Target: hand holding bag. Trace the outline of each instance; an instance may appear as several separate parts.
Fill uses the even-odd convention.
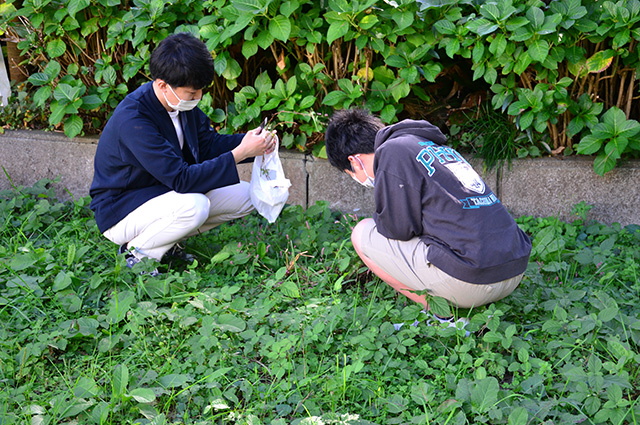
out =
[[[271,153],[256,157],[253,164],[252,173],[250,184],[250,195],[252,203],[258,212],[271,223],[275,222],[286,202],[289,195],[290,180],[285,177],[284,173],[278,152],[278,145],[277,142],[275,148]]]

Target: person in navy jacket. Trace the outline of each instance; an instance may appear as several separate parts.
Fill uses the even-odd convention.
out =
[[[271,133],[257,129],[244,134],[220,135],[211,127],[210,120],[197,106],[204,88],[210,85],[214,77],[213,58],[203,42],[188,33],[177,33],[165,38],[150,55],[149,69],[152,80],[128,95],[116,108],[100,137],[94,161],[94,178],[90,189],[91,205],[99,229],[107,239],[121,246],[120,253],[125,254],[129,268],[146,256],[159,260],[181,240],[208,230],[220,224],[249,214],[253,209],[248,190],[250,184],[239,180],[237,164],[273,150],[278,139]]]
[[[360,108],[334,112],[326,130],[325,141],[328,160],[335,167],[348,174],[359,183],[374,190],[375,214],[357,223],[351,238],[356,251],[363,261],[377,276],[404,295],[428,308],[428,301],[421,291],[446,299],[456,307],[470,308],[497,301],[511,294],[519,284],[527,267],[531,249],[531,242],[490,188],[459,153],[445,144],[446,138],[437,127],[424,120],[407,120],[385,127],[380,119]]]

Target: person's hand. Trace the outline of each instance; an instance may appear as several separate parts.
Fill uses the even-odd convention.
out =
[[[238,163],[248,158],[265,154],[275,149],[275,142],[277,139],[272,132],[261,131],[261,130],[257,128],[247,132],[239,145],[231,151],[237,164]]]
[[[266,136],[266,137],[269,142],[269,147],[265,152],[265,154],[269,154],[273,152],[278,144],[279,144],[279,139],[277,135],[276,130],[271,130],[273,131],[268,132]]]

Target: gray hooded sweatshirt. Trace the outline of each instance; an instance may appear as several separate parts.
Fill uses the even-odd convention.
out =
[[[374,164],[375,185],[374,192],[376,211],[373,218],[380,233],[389,239],[406,240],[418,237],[429,246],[427,260],[449,275],[469,283],[486,284],[498,282],[518,275],[526,269],[531,249],[531,240],[517,225],[512,217],[481,178],[458,152],[444,145],[446,138],[439,129],[426,121],[406,120],[381,129],[376,136]]]

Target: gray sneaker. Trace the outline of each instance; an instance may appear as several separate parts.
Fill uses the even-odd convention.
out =
[[[132,268],[141,261],[139,258],[135,257],[135,255],[128,250],[127,245],[128,244],[124,244],[119,247],[118,254],[120,255],[124,255],[127,267],[131,269]],[[153,277],[160,275],[159,270],[155,269],[149,272],[141,272],[141,274],[148,274]]]
[[[175,259],[183,261],[190,264],[194,262],[195,258],[192,254],[187,253],[184,248],[184,247],[177,243],[176,243],[172,248],[163,255],[163,260],[168,259]]]

